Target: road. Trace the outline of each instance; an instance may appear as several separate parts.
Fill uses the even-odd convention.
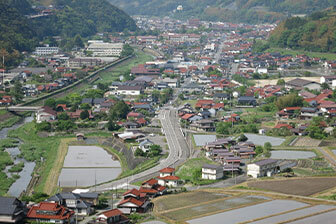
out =
[[[144,171],[138,174],[124,178],[94,187],[90,187],[90,191],[97,191],[99,192],[113,189],[114,188],[126,188],[129,183],[140,181],[144,181],[158,175],[160,170],[168,166],[175,167],[183,163],[189,156],[190,152],[185,139],[182,133],[179,123],[178,124],[177,112],[174,108],[170,107],[166,107],[161,110],[159,114],[159,118],[161,122],[167,141],[169,149],[169,154],[167,158],[160,161],[160,162],[157,166],[150,169]]]

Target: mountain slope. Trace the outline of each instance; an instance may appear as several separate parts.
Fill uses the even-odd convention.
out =
[[[332,9],[317,12],[306,18],[300,18],[296,17],[290,18],[281,23],[272,33],[269,40],[269,44],[276,47],[298,49],[303,49],[309,51],[328,52],[332,52],[336,53],[336,10]]]
[[[277,20],[286,18],[290,14],[309,14],[315,11],[323,9],[336,4],[334,0],[197,0],[145,0],[108,0],[113,4],[123,9],[130,14],[135,15],[149,15],[160,16],[170,14],[176,9],[178,5],[182,5],[184,9],[182,13],[173,13],[174,16],[179,17],[195,17],[203,19],[217,20],[239,22],[273,22]]]

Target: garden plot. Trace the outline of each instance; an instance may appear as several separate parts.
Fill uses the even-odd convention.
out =
[[[271,158],[274,159],[288,159],[292,160],[303,159],[307,159],[311,158],[316,157],[316,154],[314,152],[306,151],[291,151],[283,150],[280,150],[276,151],[272,151],[271,154]]]
[[[114,157],[102,148],[94,146],[69,146],[68,152],[64,161],[64,164],[60,174],[58,182],[61,187],[86,187],[110,181],[116,179],[120,175],[122,171],[120,162],[112,158]]]
[[[244,222],[252,220],[285,212],[301,208],[308,206],[308,204],[300,202],[289,200],[276,200],[272,201],[266,202],[260,204],[254,205],[233,210],[205,217],[194,219],[187,222],[193,224],[205,224],[203,223],[212,224],[223,223],[223,220],[225,220],[225,224],[232,224]]]
[[[96,168],[101,167],[115,167],[120,168],[121,166],[119,161],[113,159],[113,156],[103,149],[99,147],[93,146],[69,146],[68,152],[65,159],[63,167],[70,168],[74,168],[83,167],[87,168],[92,167]]]
[[[274,181],[257,181],[248,183],[249,187],[255,188],[287,194],[298,195],[303,196],[307,196],[311,195],[336,187],[336,177],[323,177],[321,178],[309,178],[297,179],[293,179]]]
[[[243,196],[241,197],[224,199],[219,201],[215,201],[194,207],[182,208],[172,212],[164,213],[163,216],[171,220],[175,220],[178,221],[183,220],[187,220],[193,217],[197,217],[211,213],[239,207],[239,206],[261,202],[262,202],[269,199],[269,198],[258,196]]]
[[[173,209],[202,203],[210,201],[224,198],[228,197],[228,195],[217,193],[202,191],[193,191],[195,192],[186,193],[182,195],[173,195],[168,197],[160,198],[159,202],[154,204],[157,210],[158,211],[165,211]]]
[[[318,205],[316,206],[305,208],[291,212],[275,216],[263,219],[255,222],[251,222],[250,224],[268,224],[284,222],[292,220],[299,218],[308,216],[326,211],[327,211],[331,209],[336,208],[335,206],[323,205]]]
[[[335,210],[325,213],[323,213],[319,215],[314,216],[305,218],[303,219],[292,222],[289,223],[292,224],[314,224],[318,223],[323,224],[335,224],[336,212]]]
[[[196,146],[199,147],[205,146],[207,143],[216,141],[217,139],[216,135],[193,135]]]
[[[285,140],[284,138],[273,137],[261,135],[253,134],[245,134],[245,135],[248,139],[248,141],[250,141],[254,143],[255,145],[259,145],[263,146],[266,142],[270,142],[272,145],[273,146],[278,146],[282,144]]]

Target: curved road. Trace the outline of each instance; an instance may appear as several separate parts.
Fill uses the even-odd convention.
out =
[[[90,188],[90,191],[104,191],[113,189],[118,188],[125,188],[130,183],[140,181],[144,181],[158,175],[158,171],[164,168],[169,166],[174,167],[181,164],[188,158],[190,154],[189,149],[186,142],[184,138],[178,121],[177,114],[176,110],[171,107],[166,107],[160,111],[159,118],[161,122],[164,133],[166,137],[169,149],[169,156],[165,159],[161,160],[157,166],[134,175],[104,184]]]

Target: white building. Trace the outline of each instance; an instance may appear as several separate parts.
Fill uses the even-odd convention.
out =
[[[255,178],[266,176],[271,176],[278,171],[278,160],[270,159],[264,159],[266,160],[261,160],[256,162],[252,164],[248,164],[247,167],[247,175],[252,177]]]
[[[86,50],[92,52],[92,56],[107,57],[118,57],[120,56],[123,49],[123,43],[111,43],[97,42],[93,42],[92,44],[91,42]]]
[[[39,123],[43,123],[41,122],[46,121],[48,122],[54,120],[56,120],[57,115],[56,111],[53,110],[49,107],[46,106],[36,112],[36,122]]]
[[[202,179],[215,180],[223,178],[224,174],[223,167],[218,165],[216,165],[204,164],[202,168]]]
[[[57,47],[52,47],[46,46],[44,47],[37,47],[35,51],[35,54],[38,55],[42,56],[45,55],[49,55],[58,54],[59,52],[59,48]]]
[[[173,168],[168,167],[158,171],[160,172],[160,176],[157,177],[158,181],[158,184],[162,186],[173,187],[178,187],[179,185],[180,178],[174,175],[175,173],[175,169]]]

